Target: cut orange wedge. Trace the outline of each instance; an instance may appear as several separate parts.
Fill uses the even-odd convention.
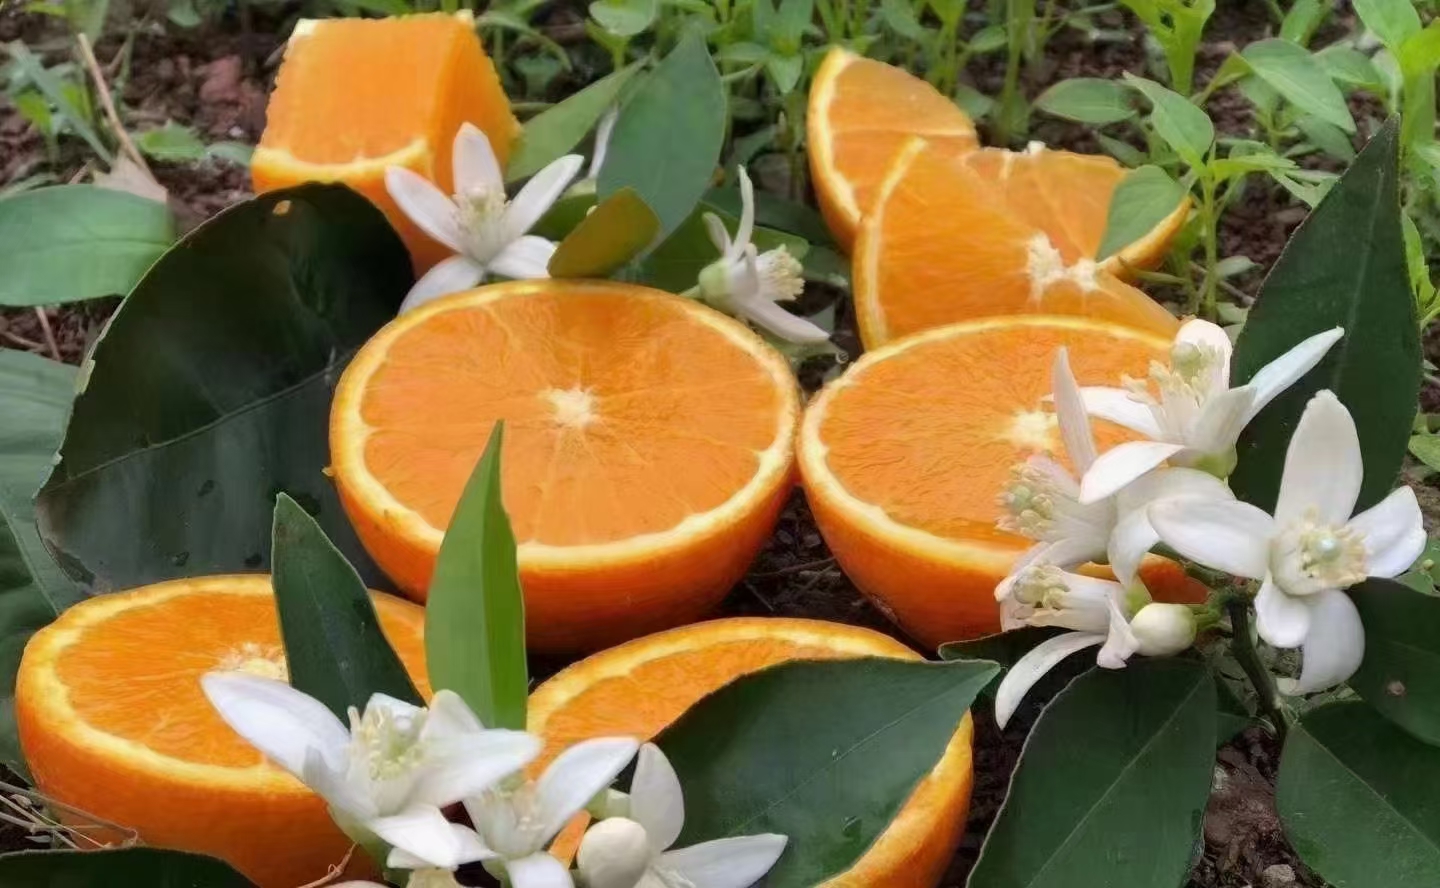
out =
[[[972,121],[957,105],[924,81],[901,69],[837,48],[830,50],[816,74],[809,95],[807,119],[808,152],[818,202],[833,235],[848,251],[864,213],[868,211],[896,152],[911,135],[920,135],[957,157],[974,150],[978,143]]]
[[[1107,320],[1171,338],[1179,323],[1161,305],[1085,258],[1069,264],[1049,235],[1009,208],[1001,189],[948,149],[918,138],[908,141],[896,156],[873,208],[861,224],[853,260],[855,303],[861,338],[872,349],[904,335],[973,318],[1022,314],[1064,314]]]
[[[920,659],[911,649],[884,635],[858,627],[811,620],[744,618],[707,622],[645,637],[592,656],[557,673],[531,694],[528,728],[546,739],[542,761],[552,759],[567,747],[585,739],[607,736],[654,737],[702,698],[741,676],[792,660],[824,660],[869,657]],[[972,721],[967,714],[936,767],[919,784],[891,824],[849,870],[822,883],[821,888],[933,888],[949,865],[964,828],[972,784]],[[565,860],[572,853],[583,824],[572,824],[551,852]]]

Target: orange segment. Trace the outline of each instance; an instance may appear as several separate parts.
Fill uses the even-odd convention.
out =
[[[199,677],[215,669],[239,669],[277,679],[285,676],[283,648],[268,575],[244,575],[180,580],[93,598],[75,606],[32,637],[25,650],[17,678],[15,708],[22,748],[42,793],[109,822],[135,829],[146,844],[184,849],[226,859],[264,888],[294,888],[324,875],[347,854],[351,842],[333,824],[323,802],[296,779],[268,763],[218,717],[200,689]],[[424,694],[423,610],[404,600],[376,593],[373,597],[383,629]]]
[[[332,410],[331,441],[334,476],[348,513],[376,562],[409,594],[423,602],[443,532],[496,419],[506,421],[502,493],[517,536],[530,644],[541,650],[592,649],[699,618],[737,581],[769,534],[789,486],[799,406],[796,384],[785,360],[741,324],[689,300],[627,284],[547,280],[500,284],[441,299],[395,320],[364,346],[340,382]]]
[[[577,741],[602,736],[654,737],[698,700],[742,675],[795,659],[823,660],[876,656],[919,660],[918,654],[887,636],[857,627],[810,620],[745,618],[712,621],[652,635],[590,657],[554,675],[530,696],[529,729],[547,740],[542,760],[546,762]],[[941,760],[916,789],[889,827],[851,869],[823,883],[823,888],[930,888],[938,883],[949,864],[964,828],[972,783],[972,722],[966,715]],[[561,838],[575,839],[574,829]]]
[[[1019,314],[1073,314],[1116,322],[1170,337],[1179,326],[1174,317],[1143,293],[1118,280],[1085,258],[1069,264],[1048,235],[1007,206],[1002,190],[945,147],[913,138],[897,153],[874,207],[861,224],[853,262],[856,309],[862,340],[870,349],[910,333],[973,318]]]
[[[310,181],[340,181],[367,196],[383,210],[410,249],[418,272],[446,257],[448,251],[425,236],[390,199],[383,183],[386,166],[405,166],[434,181],[448,194],[452,189],[452,148],[454,137],[465,121],[486,132],[503,167],[519,128],[493,66],[477,38],[470,12],[455,15],[431,14],[378,19],[301,20],[289,42],[267,110],[267,125],[252,160],[252,176],[257,194]]]
[[[807,124],[811,169],[820,208],[834,236],[849,250],[862,216],[871,207],[892,158],[910,135],[921,135],[959,157],[978,146],[974,125],[959,107],[924,81],[894,66],[867,59],[838,47],[829,52],[816,74],[809,96]]]
[[[1115,190],[1128,171],[1112,158],[1048,149],[1034,142],[1024,153],[988,148],[967,155],[964,162],[996,186],[1006,206],[1026,224],[1045,233],[1066,264],[1097,257],[1107,223],[1110,203]],[[1152,268],[1160,263],[1173,238],[1188,217],[1189,203],[1187,198],[1149,234],[1102,262],[1103,269],[1121,276],[1132,268]]]
[[[1080,384],[1114,384],[1123,374],[1142,375],[1152,360],[1163,359],[1171,340],[1111,323],[1072,317],[1023,316],[988,319],[939,328],[906,338],[867,354],[821,392],[806,411],[798,447],[801,475],[820,530],[846,574],[908,633],[930,646],[999,630],[994,588],[1031,541],[997,530],[998,499],[1013,465],[1038,452],[1063,454],[1053,411],[1047,402],[1054,351],[1065,346]],[[1192,588],[1169,562],[1153,559],[1145,578],[1157,595],[1190,595]],[[1118,426],[1095,424],[1101,450],[1129,437]]]

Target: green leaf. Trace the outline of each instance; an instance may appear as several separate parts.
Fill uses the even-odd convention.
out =
[[[789,836],[787,850],[765,879],[766,888],[809,888],[850,867],[889,823],[922,777],[934,768],[977,694],[995,674],[995,664],[975,662],[945,664],[873,658],[823,662],[792,662],[742,677],[696,704],[656,740],[675,766],[685,793],[685,825],[677,847],[730,836],[772,832]]]
[[[1120,83],[1110,80],[1095,78],[1073,78],[1055,83],[1035,100],[1035,106],[1041,110],[1056,116],[1093,125],[1105,125],[1133,118],[1137,113],[1128,90]]]
[[[1352,6],[1366,28],[1373,32],[1393,52],[1397,52],[1404,41],[1421,30],[1420,18],[1411,0],[1353,0]]]
[[[1213,160],[1210,165],[1210,173],[1218,182],[1223,182],[1257,172],[1293,171],[1297,166],[1293,160],[1278,155],[1266,148],[1243,153],[1233,152],[1225,158]]]
[[[23,42],[17,40],[5,45],[6,52],[13,58],[16,73],[12,73],[11,82],[15,83],[16,75],[33,84],[55,108],[59,116],[65,119],[71,129],[84,140],[100,159],[108,165],[114,163],[114,155],[99,137],[93,125],[88,110],[76,104],[72,83],[65,82],[52,70],[46,69],[40,59],[29,50]]]
[[[967,45],[967,49],[974,54],[983,54],[997,51],[1006,47],[1008,43],[1008,29],[1005,25],[993,24],[985,27],[975,33]]]
[[[1355,132],[1355,125],[1343,96],[1323,66],[1302,47],[1288,40],[1274,38],[1250,43],[1241,53],[1255,73],[1297,108],[1348,133]]]
[[[1431,469],[1440,470],[1440,436],[1427,433],[1412,436],[1409,440],[1407,448],[1412,455]]]
[[[1432,745],[1440,745],[1440,598],[1419,593],[1397,581],[1373,578],[1349,589],[1365,629],[1365,656],[1362,665],[1348,683],[1373,708],[1412,735]]]
[[[1288,734],[1277,782],[1276,803],[1288,837],[1303,861],[1328,882],[1346,888],[1393,888],[1440,884],[1440,806],[1435,805],[1435,787],[1440,784],[1440,749],[1419,742],[1358,701],[1326,705],[1309,712]]]
[[[990,660],[1006,668],[1011,666],[1038,644],[1065,631],[1054,627],[1027,626],[1022,628],[993,634],[969,640],[946,643],[939,648],[938,653],[943,660]]]
[[[148,888],[255,888],[252,883],[224,862],[210,857],[179,851],[144,847],[89,851],[24,851],[0,855],[0,883],[9,888],[77,888],[102,885],[144,886]]]
[[[606,278],[645,250],[653,243],[659,228],[659,219],[634,189],[626,187],[621,189],[600,203],[561,241],[548,266],[550,275],[555,278]]]
[[[1097,132],[1095,137],[1105,151],[1125,166],[1134,168],[1146,163],[1147,158],[1143,152],[1126,142]]]
[[[1315,58],[1325,67],[1332,79],[1342,84],[1377,89],[1381,88],[1385,80],[1367,55],[1351,48],[1337,45],[1328,47],[1315,54]]]
[[[1329,2],[1322,3],[1321,0],[1294,0],[1281,22],[1280,37],[1303,47],[1308,44],[1315,31],[1331,9]]]
[[[716,215],[733,234],[738,224],[737,217],[705,201],[664,241],[645,257],[639,268],[638,281],[649,286],[675,293],[680,293],[695,286],[699,272],[721,256],[710,238],[702,217],[706,212]],[[752,240],[760,252],[784,245],[795,258],[805,261],[809,246],[802,238],[783,232],[756,226]]]
[[[206,147],[192,128],[169,121],[164,126],[135,133],[132,138],[136,146],[146,155],[156,160],[171,162],[191,162],[203,159],[206,155]]]
[[[755,191],[755,217],[756,225],[795,235],[813,245],[833,245],[834,240],[819,213],[810,206],[766,191]],[[704,204],[714,209],[721,210],[732,219],[738,219],[743,209],[741,196],[738,187],[708,190],[704,198]]]
[[[527,121],[512,153],[506,169],[506,180],[512,182],[532,176],[550,163],[573,150],[595,126],[608,109],[617,105],[622,91],[640,69],[637,63],[613,73],[570,96]]]
[[[0,200],[0,305],[44,305],[127,293],[175,239],[174,223],[166,205],[123,192],[87,185],[63,185],[28,191]]]
[[[1074,888],[1081,886],[1175,886],[1183,883],[1199,833],[1210,788],[1215,746],[1217,702],[1213,679],[1202,663],[1180,659],[1135,660],[1122,670],[1093,669],[1079,677],[1048,706],[1028,738],[1008,793],[968,882],[969,888]]]
[[[1126,82],[1143,94],[1152,104],[1150,121],[1158,135],[1192,168],[1199,169],[1204,165],[1205,157],[1214,141],[1214,127],[1206,113],[1182,96],[1152,81],[1128,73],[1124,75]]]
[[[213,142],[205,148],[205,157],[224,161],[242,166],[249,166],[254,152],[254,147],[245,143],[230,141]]]
[[[325,704],[343,722],[348,722],[347,712],[351,706],[363,711],[372,694],[379,693],[424,706],[401,661],[384,636],[366,585],[314,519],[286,494],[277,496],[273,521],[273,583],[291,686]]]
[[[927,42],[930,33],[918,19],[915,6],[907,0],[881,0],[880,13],[883,21],[892,31],[909,40],[919,43]]]
[[[525,729],[528,691],[523,596],[518,572],[516,543],[501,497],[502,424],[497,423],[456,507],[439,553],[427,600],[425,649],[431,685],[458,693],[487,727]]]
[[[660,237],[665,237],[684,221],[708,187],[719,161],[726,125],[726,94],[703,39],[691,33],[655,68],[625,105],[616,124],[604,169],[600,170],[598,193],[602,200],[628,186],[635,190],[660,220]]]
[[[617,36],[624,37],[633,37],[646,31],[656,19],[659,9],[659,0],[597,0],[589,5],[590,14],[604,29]]]
[[[1356,153],[1350,135],[1329,123],[1310,115],[1303,115],[1296,120],[1296,125],[1308,140],[1325,153],[1347,163],[1354,160]]]
[[[1107,225],[1097,253],[1099,258],[1107,258],[1147,235],[1161,222],[1171,216],[1187,198],[1188,190],[1158,166],[1146,165],[1128,172],[1113,192],[1107,214]]]
[[[231,208],[191,233],[154,265],[115,314],[81,373],[82,385],[56,466],[36,504],[42,533],[66,569],[91,592],[123,589],[176,577],[267,569],[274,495],[282,490],[304,503],[368,581],[384,582],[361,548],[323,471],[329,463],[328,418],[332,389],[352,353],[392,317],[413,281],[408,251],[372,203],[343,186],[311,184],[267,194]]]
[[[1261,288],[1260,294],[1236,345],[1231,374],[1234,384],[1246,382],[1261,368],[1307,337],[1340,325],[1346,332],[1320,365],[1280,395],[1248,425],[1238,444],[1238,465],[1229,482],[1239,498],[1268,510],[1273,506],[1289,438],[1307,402],[1320,389],[1331,389],[1350,410],[1358,429],[1364,461],[1364,484],[1356,511],[1377,503],[1393,486],[1411,433],[1420,382],[1420,346],[1400,219],[1398,127],[1392,119],[1372,139],[1346,173],[1295,233]]]
[[[790,55],[771,55],[766,62],[766,71],[779,94],[784,96],[792,92],[803,74],[804,68],[804,57],[797,53]]]
[[[1440,64],[1440,23],[1432,22],[1426,28],[1406,39],[1396,54],[1403,74],[1408,78],[1429,76],[1433,77],[1435,70]]]

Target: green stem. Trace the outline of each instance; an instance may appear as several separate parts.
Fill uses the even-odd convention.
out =
[[[1019,77],[1024,53],[1026,35],[1034,16],[1035,0],[1009,0],[1007,20],[1007,55],[1005,75],[999,102],[999,112],[996,118],[997,141],[1001,147],[1008,147],[1013,136],[1012,125],[1017,122],[1015,106],[1018,98]]]
[[[1204,276],[1197,306],[1197,315],[1212,322],[1217,316],[1218,268],[1218,220],[1216,211],[1215,186],[1214,179],[1207,175],[1202,175],[1200,180],[1201,192],[1201,204],[1199,212],[1202,242],[1205,254]]]
[[[1233,631],[1232,650],[1251,683],[1256,690],[1261,709],[1274,727],[1276,735],[1283,745],[1289,725],[1280,703],[1274,680],[1260,660],[1252,638],[1248,599],[1237,598],[1227,601],[1226,606],[1231,618]]]

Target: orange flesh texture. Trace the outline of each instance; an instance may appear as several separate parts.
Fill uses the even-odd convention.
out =
[[[375,202],[401,234],[421,272],[450,253],[422,233],[389,197],[384,184],[384,164],[365,164],[402,152],[401,163],[433,181],[447,194],[453,191],[452,158],[454,137],[465,121],[486,132],[503,169],[519,129],[490,58],[485,55],[469,17],[437,13],[381,19],[331,19],[315,22],[310,33],[295,36],[288,47],[267,110],[267,123],[251,169],[256,191],[265,192],[315,179],[344,182]]]
[[[653,738],[699,700],[738,677],[791,660],[829,660],[868,656],[920,659],[915,652],[899,642],[868,629],[809,620],[740,618],[703,623],[640,639],[585,660],[552,677],[531,695],[529,729],[545,738],[546,747],[535,767],[541,766],[578,741],[602,736],[632,736],[645,740]],[[972,727],[968,714],[935,770],[920,783],[891,826],[850,870],[823,883],[825,888],[921,888],[937,884],[949,864],[962,833],[970,796]],[[573,828],[556,844],[573,848],[579,833]],[[646,651],[667,646],[675,639],[675,653],[650,655]]]
[[[1096,259],[1106,226],[1111,197],[1126,171],[1112,158],[1063,151],[1011,152],[1000,149],[984,149],[966,157],[967,164],[997,186],[1007,206],[1029,226],[1046,233],[1068,265],[1082,259]]]
[[[834,79],[828,90],[812,90],[810,118],[823,117],[825,145],[812,147],[810,155],[820,207],[833,234],[847,250],[852,246],[861,215],[871,207],[893,156],[911,135],[921,135],[958,157],[975,150],[978,143],[973,123],[961,109],[926,82],[899,68],[836,49],[827,56],[817,80]],[[835,177],[820,168],[823,161],[815,154],[817,149],[828,152]]]
[[[870,349],[907,334],[973,318],[1020,314],[1069,314],[1104,319],[1169,337],[1179,328],[1175,318],[1145,294],[1092,266],[1087,276],[1047,275],[1047,270],[1066,271],[1046,262],[1056,244],[1007,206],[1002,192],[961,158],[924,142],[911,142],[897,157],[879,201],[861,227],[854,260],[857,310],[863,340]]]
[[[205,853],[228,860],[263,888],[291,888],[319,877],[342,858],[351,843],[332,823],[324,803],[294,778],[271,765],[221,720],[201,691],[199,680],[206,672],[284,656],[278,621],[267,575],[246,575],[176,581],[93,599],[76,606],[34,636],[26,650],[17,681],[16,714],[22,745],[39,788],[50,797],[102,819],[136,830],[144,843]],[[423,610],[401,599],[375,593],[373,597],[383,630],[427,698],[430,690],[424,675]],[[134,603],[103,618],[95,614],[112,605]]]

